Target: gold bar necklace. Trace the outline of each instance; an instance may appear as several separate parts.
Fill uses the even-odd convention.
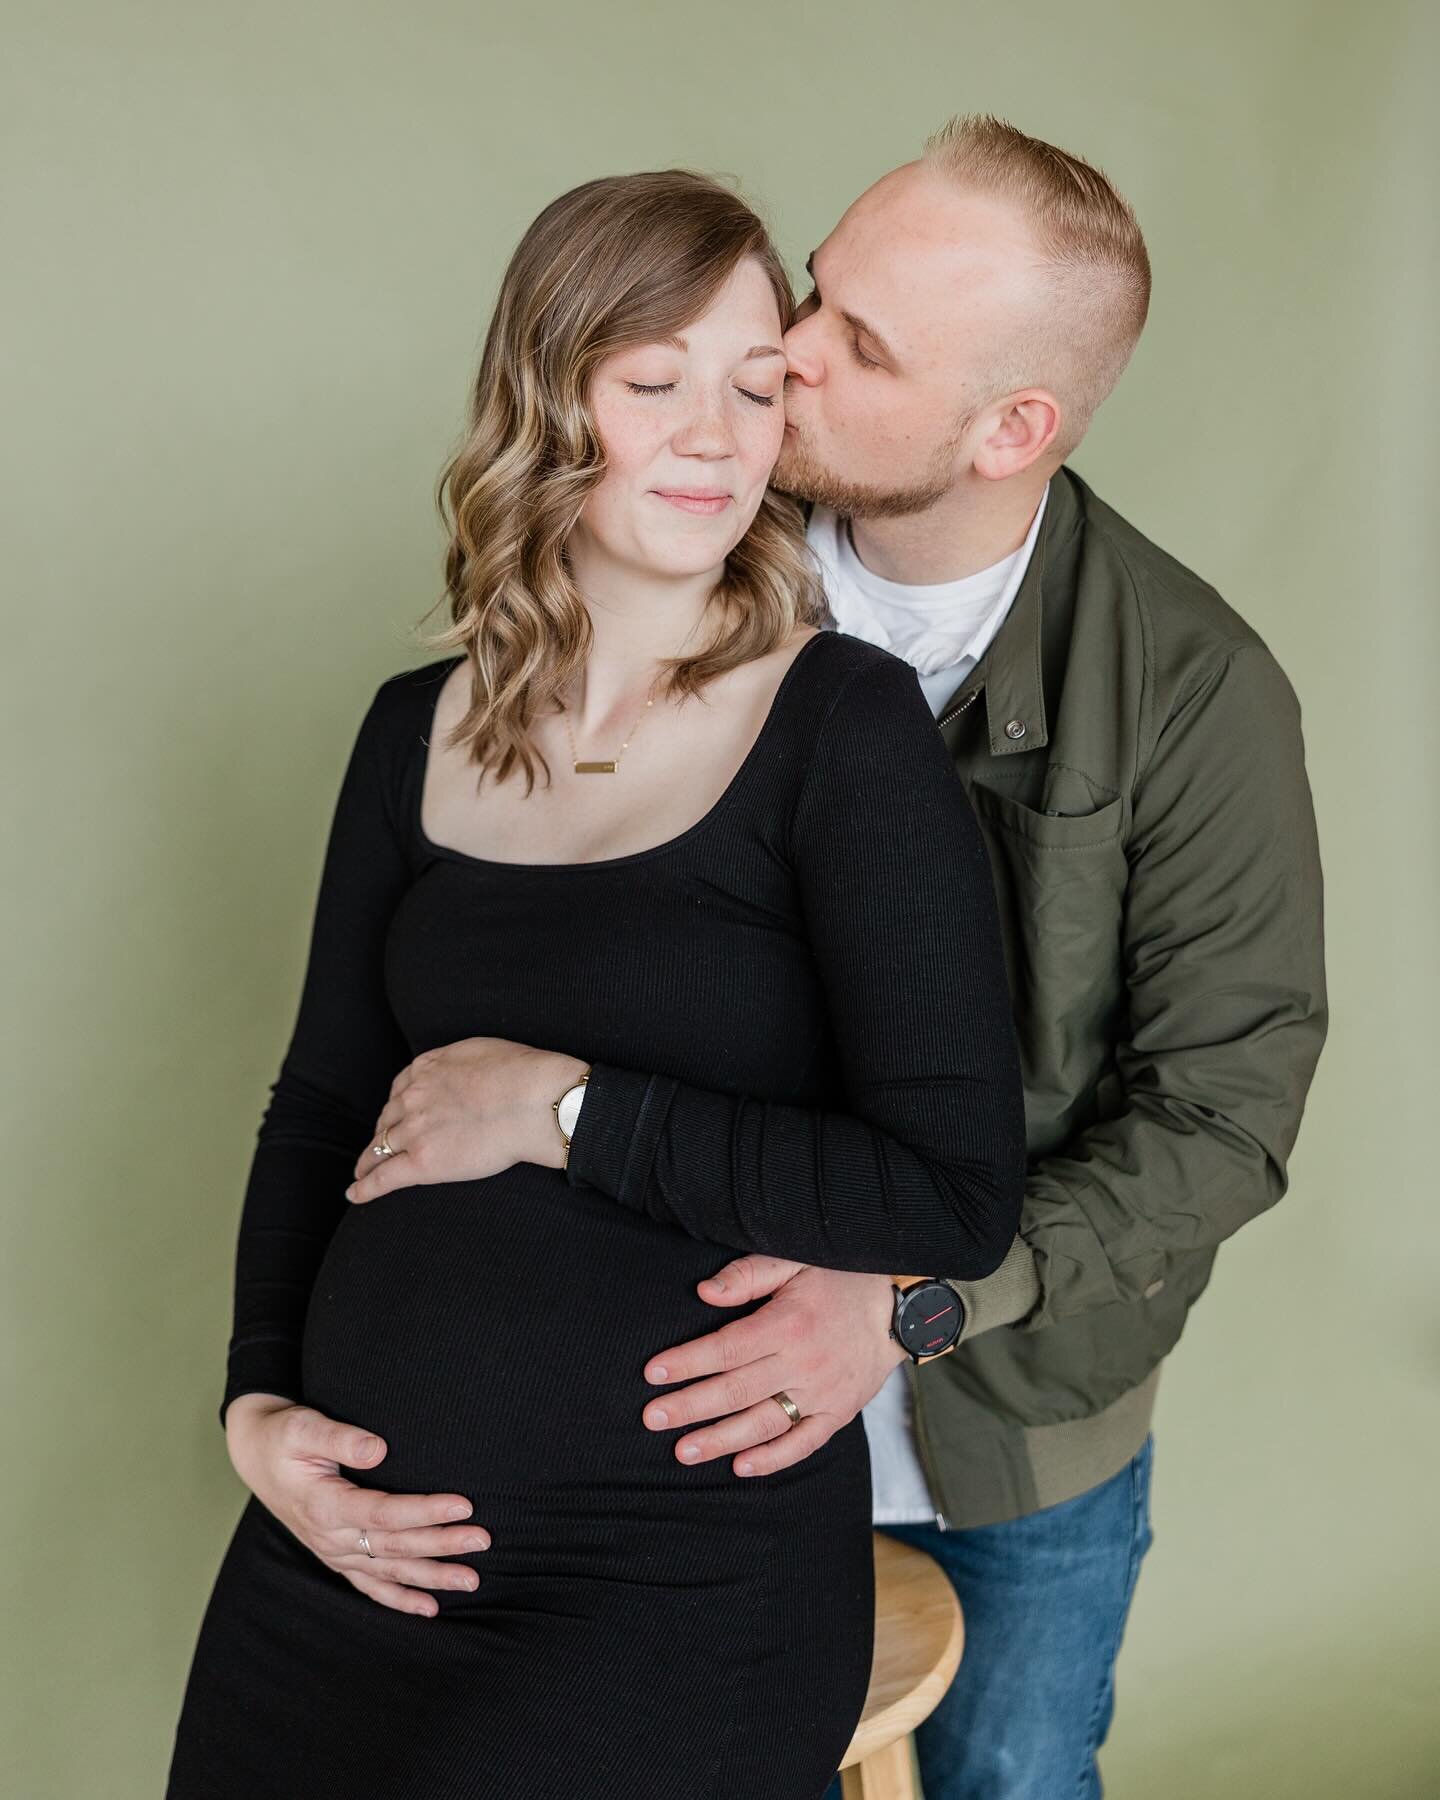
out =
[[[653,705],[653,698],[646,701],[615,758],[608,760],[581,760],[578,755],[570,723],[569,708],[564,708],[564,718],[572,752],[573,769],[576,774],[604,773],[614,773],[618,771],[619,760],[628,746],[628,742],[644,715],[646,709]]]

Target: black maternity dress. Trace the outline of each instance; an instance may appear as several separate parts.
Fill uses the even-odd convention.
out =
[[[481,1575],[474,1593],[436,1589],[433,1619],[381,1606],[323,1563],[251,1496],[228,1545],[198,1634],[173,1749],[167,1800],[819,1800],[847,1746],[868,1690],[873,1624],[871,1480],[859,1415],[799,1465],[770,1476],[736,1477],[729,1456],[687,1467],[640,1413],[662,1391],[641,1374],[656,1352],[755,1310],[708,1307],[694,1284],[745,1249],[851,1270],[979,1277],[999,1266],[1018,1226],[1024,1167],[1023,1098],[987,850],[911,667],[857,638],[821,630],[791,660],[759,736],[717,805],[678,838],[632,854],[579,864],[496,863],[427,840],[418,809],[435,700],[455,658],[391,676],[377,690],[354,742],[329,836],[298,1018],[260,1129],[241,1217],[226,1403],[242,1391],[276,1392],[381,1434],[389,1454],[347,1479],[391,1492],[461,1492],[494,1539],[490,1551],[456,1554]],[[582,1057],[593,1069],[565,1170],[523,1162],[488,1178],[402,1187],[358,1207],[342,1196],[398,1071],[425,1048],[488,1035]]]

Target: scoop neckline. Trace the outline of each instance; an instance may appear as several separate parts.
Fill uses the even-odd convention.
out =
[[[482,869],[535,873],[546,871],[569,873],[585,870],[612,869],[634,864],[680,849],[702,833],[722,812],[741,785],[772,732],[793,677],[815,642],[835,634],[821,627],[800,647],[785,670],[754,741],[719,797],[705,813],[681,833],[658,844],[618,856],[577,861],[523,862],[485,858],[432,840],[424,830],[421,819],[426,774],[435,715],[444,681],[440,681],[426,716],[427,734],[422,734],[410,821],[415,838],[429,855]],[[448,672],[467,654],[463,652],[451,660]]]

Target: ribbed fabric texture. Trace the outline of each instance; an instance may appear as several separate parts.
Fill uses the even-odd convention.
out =
[[[983,1277],[1001,1266],[1018,1229],[1025,1174],[1023,1093],[987,852],[963,788],[909,666],[885,651],[877,661],[846,649],[840,653],[853,667],[829,698],[793,811],[785,848],[800,916],[825,993],[844,1108],[819,1108],[702,1089],[664,1073],[631,1071],[594,1061],[567,1164],[570,1179],[714,1242],[850,1270]],[[678,967],[660,1001],[683,1007],[685,970]],[[784,1031],[786,1021],[759,1016],[739,1023],[740,1032]],[[740,1054],[741,1045],[722,1042],[713,1049],[722,1062]]]
[[[1022,1088],[985,845],[911,668],[881,649],[824,631],[792,660],[759,737],[721,800],[693,828],[648,851],[586,864],[494,863],[424,839],[418,805],[436,694],[454,659],[384,682],[360,725],[331,827],[297,1022],[263,1119],[242,1209],[226,1394],[275,1391],[380,1433],[389,1451],[375,1470],[342,1472],[357,1484],[393,1493],[464,1492],[495,1544],[459,1557],[482,1577],[474,1594],[440,1589],[433,1621],[382,1608],[313,1556],[253,1499],[237,1525],[202,1625],[176,1741],[169,1799],[364,1794],[377,1800],[470,1800],[476,1796],[817,1800],[853,1732],[868,1683],[874,1626],[870,1464],[859,1417],[792,1470],[744,1481],[725,1458],[695,1468],[673,1456],[679,1429],[647,1431],[645,1362],[746,1312],[705,1306],[694,1287],[737,1250],[763,1250],[839,1268],[981,1277],[1001,1264],[1018,1227],[1025,1168]],[[354,1208],[342,1196],[397,1071],[426,1047],[487,1034],[582,1056],[594,1069],[565,1171],[524,1163],[484,1180],[414,1185]]]

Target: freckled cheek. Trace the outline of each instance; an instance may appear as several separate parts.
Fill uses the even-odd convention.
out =
[[[615,519],[637,507],[645,493],[666,474],[662,465],[665,434],[654,427],[629,421],[598,422],[606,458],[606,473],[587,501],[586,510],[596,517]]]
[[[775,462],[782,448],[785,419],[782,405],[778,397],[775,406],[763,412],[762,416],[744,430],[740,446],[740,460],[746,484],[753,488],[762,488],[767,484]]]

